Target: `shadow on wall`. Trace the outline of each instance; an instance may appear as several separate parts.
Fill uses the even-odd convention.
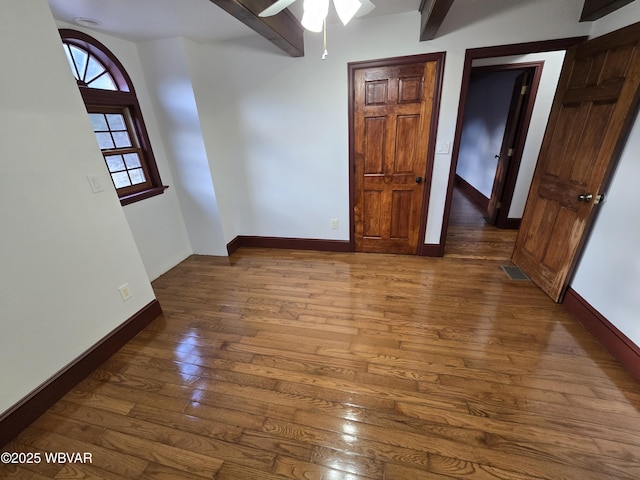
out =
[[[496,173],[498,162],[496,155],[500,153],[509,111],[515,80],[522,70],[502,71],[478,74],[472,74],[465,109],[456,173],[467,182],[486,197],[490,198]]]

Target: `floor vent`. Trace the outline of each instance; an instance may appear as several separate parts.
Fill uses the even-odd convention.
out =
[[[508,275],[510,279],[515,280],[523,280],[527,281],[530,280],[518,267],[514,266],[501,266],[502,270]]]

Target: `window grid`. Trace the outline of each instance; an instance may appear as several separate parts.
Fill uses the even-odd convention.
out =
[[[118,90],[116,83],[112,76],[104,65],[93,55],[77,46],[66,43],[64,45],[66,55],[74,76],[81,85],[89,87],[114,91]]]
[[[163,193],[167,187],[162,184],[133,84],[122,64],[103,44],[85,33],[69,29],[61,29],[60,33],[64,50],[73,76],[75,78],[87,110],[91,114],[102,114],[101,125],[92,123],[98,144],[122,205],[128,204]]]
[[[142,151],[135,142],[136,138],[132,130],[129,116],[125,110],[109,109],[97,107],[89,107],[89,115],[96,139],[105,159],[106,164],[115,187],[120,191],[147,184],[149,176],[145,170]]]

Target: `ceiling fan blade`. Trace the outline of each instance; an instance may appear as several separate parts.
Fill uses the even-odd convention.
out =
[[[372,12],[375,8],[375,4],[373,4],[371,0],[360,0],[362,4],[362,5],[356,14],[357,18],[368,14]]]
[[[272,5],[261,12],[259,14],[260,17],[267,17],[272,16],[277,14],[283,10],[296,1],[297,0],[277,0]]]
[[[346,26],[349,22],[359,10],[362,6],[362,2],[359,0],[333,0],[334,7],[342,23]]]

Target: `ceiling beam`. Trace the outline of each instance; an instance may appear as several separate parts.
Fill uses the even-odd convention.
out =
[[[583,10],[580,18],[580,22],[590,21],[594,21],[605,16],[622,7],[632,2],[634,0],[585,0]]]
[[[419,9],[421,16],[420,41],[425,41],[434,39],[450,8],[455,0],[422,0]]]
[[[273,4],[275,0],[210,0],[215,4],[271,42],[292,57],[304,57],[304,42],[303,29],[297,18],[287,9],[271,17],[258,17],[259,13]]]

